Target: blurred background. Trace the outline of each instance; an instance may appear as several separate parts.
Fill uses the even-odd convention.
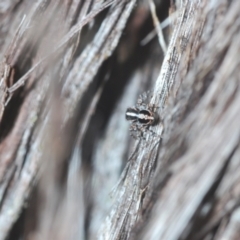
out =
[[[239,136],[240,96],[239,85],[240,23],[239,18],[240,4],[238,0],[209,1],[205,0],[180,1],[144,0],[36,0],[1,0],[0,8],[0,240],[85,239],[151,239],[155,240],[195,239],[232,240],[239,239],[239,195],[240,165]],[[153,96],[147,103],[155,103],[160,120],[157,126],[150,127],[150,131],[156,132],[157,140],[148,134],[145,142],[130,137],[129,124],[125,119],[126,108],[135,106],[140,94],[149,90],[153,92]]]
[[[110,193],[116,185],[129,155],[133,148],[133,141],[129,136],[129,124],[125,119],[126,108],[135,105],[139,94],[152,88],[160,70],[163,54],[157,39],[152,18],[147,1],[69,1],[11,1],[5,0],[0,3],[0,56],[2,60],[2,111],[0,131],[1,145],[1,232],[2,239],[31,239],[95,239],[100,225],[107,215],[114,200]],[[170,1],[156,1],[156,13],[161,22],[169,16]],[[146,40],[149,33],[153,35],[152,39]],[[164,31],[167,40],[167,27]],[[5,74],[7,68],[9,73]]]

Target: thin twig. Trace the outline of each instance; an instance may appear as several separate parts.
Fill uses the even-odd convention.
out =
[[[176,18],[178,16],[178,12],[176,11],[163,21],[160,25],[160,26],[162,30],[166,28],[167,27],[172,24],[172,23]],[[156,28],[154,28],[151,32],[147,34],[147,36],[143,39],[141,40],[140,44],[143,46],[149,43],[157,34]]]
[[[11,87],[7,90],[10,93],[12,93],[22,86],[29,77],[34,70],[38,67],[47,59],[52,56],[59,50],[63,48],[82,28],[84,26],[88,23],[98,14],[111,5],[117,2],[117,0],[110,0],[104,4],[99,8],[95,10],[94,10],[90,13],[78,24],[70,30],[58,45],[55,49],[46,56],[41,59],[24,75]]]
[[[149,3],[152,16],[153,20],[153,22],[155,26],[157,33],[159,41],[159,43],[164,53],[165,56],[167,50],[167,46],[165,42],[162,30],[161,25],[156,13],[156,8],[154,2],[151,0],[149,0]]]

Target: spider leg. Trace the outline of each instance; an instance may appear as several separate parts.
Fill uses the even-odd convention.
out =
[[[151,111],[156,112],[156,110],[160,107],[158,106],[157,105],[153,103],[149,103],[148,106],[148,107]]]

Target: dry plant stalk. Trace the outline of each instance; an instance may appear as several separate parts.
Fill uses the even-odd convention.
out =
[[[240,162],[240,81],[239,77],[240,33],[240,2],[236,0],[209,1],[205,0],[192,0],[163,2],[124,0],[93,1],[87,0],[58,1],[40,0],[31,5],[27,0],[13,2],[6,0],[0,6],[0,55],[2,60],[0,71],[0,240],[9,239],[160,239],[166,240],[185,239],[239,240]],[[138,94],[150,88],[154,89],[150,103],[157,106],[160,122],[146,133],[146,139],[133,140],[129,138],[128,125],[123,116],[126,108],[134,104]],[[159,27],[167,11],[174,15],[170,28],[166,33],[165,39],[169,39],[166,54],[162,53],[157,40],[148,43],[148,47],[137,47],[143,38],[141,31],[152,32],[153,25],[148,25],[152,20],[149,2],[152,8],[154,23]],[[158,29],[158,35],[162,37],[162,32]]]

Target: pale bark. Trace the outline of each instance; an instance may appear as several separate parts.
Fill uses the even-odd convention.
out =
[[[13,1],[4,0],[0,5],[0,55],[1,59],[0,118],[0,239],[159,239],[163,240],[192,239],[239,239],[240,167],[240,72],[240,2],[236,0],[209,1],[205,0],[178,1],[170,7],[166,1],[155,2],[156,14],[152,1],[92,1],[84,0],[61,1],[39,0],[33,4],[31,0]],[[146,132],[146,139],[133,140],[129,135],[129,124],[124,118],[126,108],[135,105],[139,94],[147,90],[152,90],[153,96],[148,103],[156,105],[160,121]],[[156,37],[145,46],[139,45],[143,38],[154,28],[149,4],[151,4],[154,21],[161,45]],[[164,46],[162,33],[159,28],[159,22],[166,18],[167,13],[171,14],[169,19],[171,23],[164,35],[167,45],[166,55],[160,48]]]

